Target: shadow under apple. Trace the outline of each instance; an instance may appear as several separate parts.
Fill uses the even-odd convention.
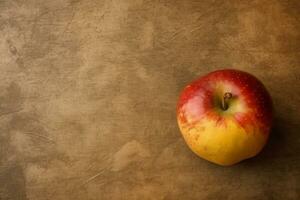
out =
[[[299,125],[295,124],[291,124],[291,123],[286,121],[286,119],[276,116],[274,120],[272,129],[270,135],[269,140],[263,150],[256,156],[252,158],[248,159],[241,163],[243,165],[259,165],[264,165],[283,166],[285,166],[281,164],[285,163],[285,164],[293,162],[294,156],[296,152],[300,153],[300,147],[297,141],[297,138],[292,138],[297,135],[295,131],[300,129]]]

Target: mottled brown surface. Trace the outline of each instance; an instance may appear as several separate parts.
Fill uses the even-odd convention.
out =
[[[186,199],[208,200],[221,199],[276,199],[293,200],[300,199],[300,79],[300,0],[292,0],[223,1],[203,0],[53,0],[49,1],[29,0],[0,0],[0,193],[0,200],[83,200]],[[276,119],[270,143],[259,156],[232,167],[220,167],[196,157],[186,146],[176,124],[175,107],[179,91],[191,80],[210,71],[227,67],[242,69],[254,74],[264,82],[273,97],[276,108]]]

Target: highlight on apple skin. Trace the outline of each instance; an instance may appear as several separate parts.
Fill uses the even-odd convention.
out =
[[[256,155],[260,152],[267,142],[271,128],[273,111],[271,98],[265,86],[255,77],[247,72],[231,69],[225,69],[212,72],[194,81],[185,87],[180,96],[177,106],[177,121],[182,134],[187,144],[191,150],[199,156],[214,163],[225,166],[229,166]]]

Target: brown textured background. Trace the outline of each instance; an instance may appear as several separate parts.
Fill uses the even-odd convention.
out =
[[[49,1],[29,0],[0,0],[0,196],[0,200],[123,200],[148,199],[152,200],[195,199],[201,200],[228,199],[276,199],[293,200],[300,199],[300,63],[300,0],[294,0],[172,0],[53,0]],[[210,71],[227,67],[242,69],[254,74],[264,82],[273,97],[276,108],[276,119],[270,142],[259,156],[232,167],[220,167],[198,158],[187,148],[178,130],[175,114],[175,107],[179,92],[188,82]]]

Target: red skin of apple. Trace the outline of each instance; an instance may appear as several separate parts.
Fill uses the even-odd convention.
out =
[[[220,111],[216,111],[216,107],[221,106],[216,104],[214,99],[216,95],[215,91],[215,87],[218,83],[226,85],[231,85],[230,87],[236,88],[235,91],[226,91],[232,93],[232,99],[241,99],[244,105],[247,109],[247,112],[236,112],[232,113],[232,117],[239,125],[245,129],[245,132],[251,132],[246,129],[253,126],[259,127],[260,134],[265,134],[267,138],[272,124],[273,109],[271,97],[263,84],[255,77],[247,72],[231,69],[225,69],[209,73],[205,76],[198,79],[193,82],[186,87],[181,94],[177,106],[177,115],[178,123],[183,124],[187,124],[190,126],[204,118],[209,119],[216,122],[216,126],[222,126],[226,127],[226,117],[220,114]]]
[[[195,104],[194,109],[198,109],[197,116],[194,116],[199,119],[206,115],[208,110],[213,110],[214,105],[212,101],[213,90],[212,92],[209,84],[220,80],[224,80],[232,83],[242,90],[240,96],[244,96],[247,101],[247,106],[254,111],[251,115],[251,117],[249,113],[237,113],[235,117],[239,124],[244,127],[245,125],[250,123],[254,121],[259,122],[265,131],[264,133],[267,134],[269,133],[269,129],[272,124],[272,118],[273,114],[272,101],[270,96],[268,92],[262,83],[255,77],[249,73],[237,70],[228,69],[212,72],[205,76],[193,82],[184,89],[180,97],[179,101],[177,105],[177,114],[182,122],[186,122],[186,117],[190,111],[182,107],[191,99],[196,96],[203,97],[194,102]],[[220,122],[222,119],[220,115],[216,112],[212,112],[208,115],[213,119]],[[180,113],[184,113],[181,116]]]

